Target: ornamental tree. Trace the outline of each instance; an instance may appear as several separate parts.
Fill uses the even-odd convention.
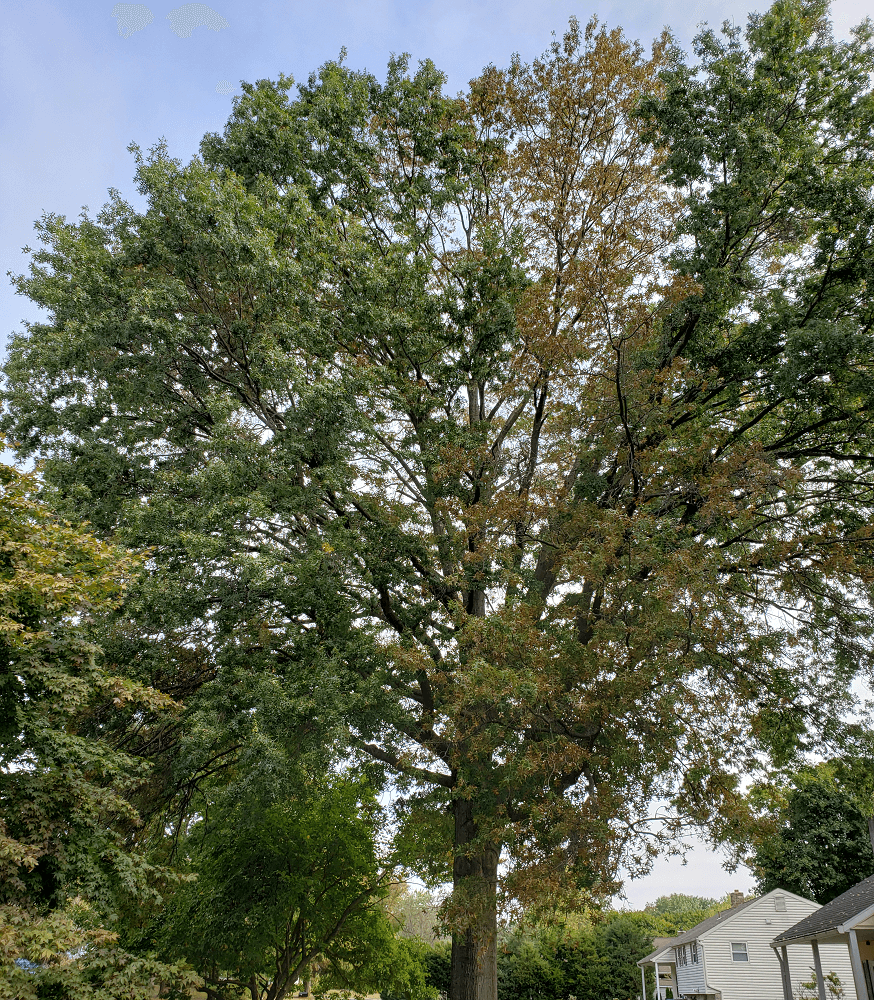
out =
[[[144,590],[140,605],[155,636],[181,624],[213,649],[219,672],[266,676],[296,709],[293,725],[342,720],[350,745],[393,775],[401,839],[431,876],[455,883],[444,916],[453,931],[451,1000],[495,1000],[498,902],[611,891],[620,860],[637,870],[683,817],[727,837],[743,819],[737,776],[766,760],[787,761],[816,739],[837,740],[853,674],[871,667],[871,424],[872,118],[870,25],[844,44],[832,41],[820,0],[781,0],[746,28],[701,33],[691,67],[666,35],[647,57],[617,31],[572,25],[541,59],[488,68],[459,98],[446,97],[436,68],[393,60],[385,81],[329,63],[291,98],[291,79],[245,85],[223,135],[207,136],[191,164],[174,162],[161,146],[138,159],[137,180],[148,207],[138,213],[117,194],[96,219],[43,218],[42,248],[17,287],[50,313],[13,340],[6,369],[7,428],[23,454],[40,454],[68,509],[86,512],[99,530],[151,548],[157,565],[176,576],[172,593]],[[653,797],[671,803],[661,828],[645,823]]]
[[[173,716],[174,703],[160,692],[140,684],[107,660],[93,640],[90,625],[117,604],[137,564],[130,555],[55,515],[36,475],[0,464],[0,997],[30,1000],[60,989],[68,998],[151,996],[156,978],[183,986],[189,979],[176,963],[163,963],[148,952],[134,956],[118,945],[118,910],[153,900],[173,878],[173,873],[151,864],[130,838],[140,821],[130,797],[147,776],[142,762],[88,732],[87,719],[97,707],[107,704],[157,718]]]

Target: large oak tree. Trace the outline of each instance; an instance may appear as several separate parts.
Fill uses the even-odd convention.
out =
[[[831,40],[820,0],[781,0],[747,27],[700,34],[695,68],[663,37],[648,58],[618,32],[572,26],[540,60],[486,70],[459,98],[447,98],[434,66],[393,61],[385,82],[331,63],[290,98],[290,79],[246,85],[223,134],[205,137],[200,157],[183,167],[160,147],[138,161],[137,179],[148,206],[138,213],[117,195],[97,218],[42,220],[43,248],[18,288],[50,312],[13,340],[6,370],[7,427],[23,453],[46,456],[45,474],[101,531],[152,550],[175,589],[143,594],[144,625],[162,635],[179,628],[214,649],[220,673],[263,672],[299,706],[294,721],[344,718],[350,744],[394,773],[402,836],[455,882],[446,914],[454,929],[452,1000],[494,1000],[497,897],[525,899],[572,890],[609,891],[619,861],[645,864],[648,803],[657,796],[722,837],[737,820],[737,775],[768,756],[785,761],[809,738],[834,738],[853,674],[871,666],[871,427],[872,125],[870,26],[843,44]]]

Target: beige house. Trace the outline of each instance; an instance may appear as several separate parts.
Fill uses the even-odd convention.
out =
[[[666,1000],[669,988],[673,997],[688,1000],[784,1000],[793,996],[785,993],[781,961],[771,944],[775,938],[821,909],[817,903],[783,890],[776,890],[746,901],[741,893],[732,893],[733,905],[674,938],[659,941],[655,951],[639,962],[645,991],[645,969],[652,966],[657,973],[657,985],[651,1000]],[[834,971],[845,984],[853,981],[847,950],[838,944],[828,944],[819,951],[826,973]],[[794,986],[812,980],[813,971],[809,957],[798,948],[787,959]]]

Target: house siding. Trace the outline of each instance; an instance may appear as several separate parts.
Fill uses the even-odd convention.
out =
[[[690,961],[685,965],[677,965],[677,974],[678,992],[684,994],[705,993],[705,977],[701,946],[699,941],[698,950],[698,962],[694,963]],[[691,949],[691,945],[687,943],[687,957]]]
[[[746,908],[734,918],[730,918],[703,934],[698,948],[703,948],[707,985],[710,991],[719,991],[723,1000],[783,1000],[779,963],[769,942],[818,908],[815,904],[789,893],[778,890],[767,894]],[[840,945],[820,945],[820,952],[824,974],[835,970],[846,988],[852,989],[852,976],[847,949]],[[800,983],[812,980],[813,953],[808,946],[796,945],[787,949],[794,994]],[[747,947],[749,962],[735,962],[732,958],[732,942],[744,942]],[[775,896],[785,899],[785,910],[777,911],[775,904]]]

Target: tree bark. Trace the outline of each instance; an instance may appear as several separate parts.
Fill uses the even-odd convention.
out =
[[[467,926],[453,933],[451,960],[450,1000],[497,1000],[497,870],[500,851],[499,845],[490,844],[470,846],[478,834],[473,807],[469,800],[459,799],[454,802],[455,828],[455,853],[453,869],[454,890],[460,901],[464,901],[468,922]]]

